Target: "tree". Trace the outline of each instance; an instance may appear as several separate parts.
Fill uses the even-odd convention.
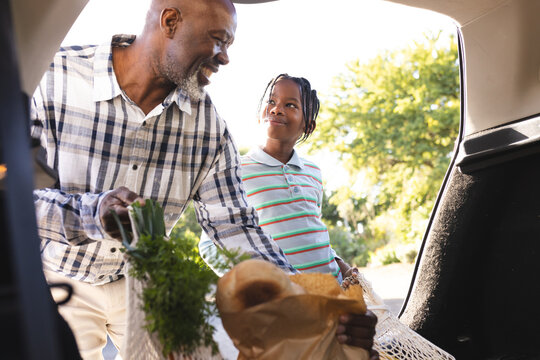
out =
[[[454,36],[444,37],[440,34],[426,35],[425,39],[403,49],[385,52],[364,64],[357,61],[349,63],[345,72],[335,78],[331,93],[323,99],[318,127],[309,144],[310,151],[330,150],[339,153],[341,162],[348,170],[353,180],[362,179],[364,188],[353,191],[356,187],[352,183],[338,190],[330,201],[342,205],[347,197],[360,205],[346,215],[353,221],[361,220],[363,229],[375,237],[371,244],[380,244],[380,240],[406,242],[418,241],[425,229],[425,222],[428,217],[450,159],[459,128],[459,72],[456,41]]]
[[[189,203],[186,208],[180,219],[173,229],[171,235],[172,236],[180,238],[190,238],[194,245],[198,244],[202,230],[198,222],[196,217],[195,210],[192,203]],[[198,247],[196,246],[197,250],[198,252]]]

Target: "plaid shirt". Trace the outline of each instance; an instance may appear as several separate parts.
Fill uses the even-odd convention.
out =
[[[289,271],[294,272],[280,248],[259,228],[256,211],[247,204],[239,169],[240,160],[233,140],[224,121],[220,118],[208,95],[201,101],[194,103],[179,87],[169,94],[164,101],[146,115],[126,95],[118,85],[113,69],[111,47],[128,46],[135,40],[134,36],[118,35],[113,37],[112,42],[101,46],[72,47],[60,49],[35,93],[32,102],[32,118],[40,121],[43,125],[41,141],[47,152],[47,163],[59,172],[59,189],[37,189],[34,194],[44,267],[75,279],[95,284],[101,284],[116,280],[123,275],[124,261],[122,252],[118,251],[120,244],[105,233],[99,219],[99,203],[109,191],[124,185],[144,198],[156,199],[163,206],[167,231],[171,230],[179,219],[189,201],[193,199],[200,226],[221,247],[240,250],[253,256],[271,261]]]

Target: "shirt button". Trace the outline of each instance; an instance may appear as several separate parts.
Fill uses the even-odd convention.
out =
[[[112,248],[110,249],[111,253],[115,253],[117,249],[116,248]]]
[[[132,167],[133,170],[137,170],[138,166],[139,165],[134,164]]]
[[[301,190],[297,187],[294,187],[293,191],[296,193],[297,193]]]
[[[285,164],[283,167],[283,170],[287,170],[288,168],[287,164],[286,166]]]
[[[292,176],[288,176],[287,178],[289,182],[293,182],[293,180],[294,180]]]

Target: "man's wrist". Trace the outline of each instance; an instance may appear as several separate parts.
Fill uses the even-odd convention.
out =
[[[98,195],[98,200],[94,215],[94,218],[95,224],[100,234],[102,239],[112,240],[116,240],[110,236],[105,230],[103,225],[101,221],[100,212],[102,200],[111,192],[114,190],[108,190],[103,192]]]

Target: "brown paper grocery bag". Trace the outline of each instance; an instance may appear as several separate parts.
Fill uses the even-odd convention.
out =
[[[368,352],[363,349],[339,344],[335,336],[339,315],[347,313],[363,313],[363,308],[358,301],[347,298],[333,298],[319,295],[303,294],[272,301],[252,307],[240,312],[232,313],[220,312],[224,328],[239,351],[238,360],[256,359],[260,360],[291,359],[307,359],[311,360],[324,359],[351,359],[360,360],[369,359]]]

